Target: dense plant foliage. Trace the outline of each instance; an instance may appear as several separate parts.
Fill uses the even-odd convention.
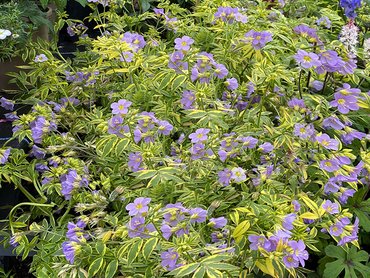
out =
[[[370,163],[369,141],[370,75],[369,4],[358,1],[214,1],[195,1],[190,11],[168,1],[160,1],[155,9],[135,15],[125,13],[125,1],[88,1],[93,9],[90,19],[97,21],[101,36],[89,38],[82,23],[61,20],[55,25],[59,28],[68,23],[70,36],[80,36],[79,42],[87,51],[77,53],[74,60],[62,60],[46,48],[38,50],[26,73],[15,75],[21,90],[20,101],[33,105],[31,113],[18,116],[14,111],[6,116],[13,121],[14,139],[31,141],[29,152],[5,147],[0,150],[0,180],[14,184],[31,200],[13,207],[3,233],[19,254],[26,256],[32,250],[36,250],[31,270],[38,277],[164,277],[289,277],[337,277],[341,273],[348,277],[370,277],[368,253],[363,250],[370,227],[369,207]],[[12,110],[12,102],[2,98],[1,105]],[[97,5],[105,5],[104,12],[98,12]]]

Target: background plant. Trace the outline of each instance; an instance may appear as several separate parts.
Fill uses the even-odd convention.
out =
[[[366,206],[368,198],[369,168],[368,162],[369,64],[364,45],[366,27],[359,22],[359,42],[351,46],[343,34],[343,26],[353,29],[354,19],[347,21],[341,7],[323,2],[302,1],[282,3],[205,1],[198,3],[189,11],[167,1],[160,2],[156,10],[138,15],[120,15],[124,3],[112,1],[104,12],[93,11],[92,16],[100,25],[101,35],[94,39],[82,35],[79,42],[88,51],[76,53],[76,59],[60,61],[44,48],[27,68],[30,72],[16,76],[18,83],[22,84],[22,99],[34,107],[30,113],[18,117],[13,115],[14,137],[20,140],[27,138],[31,143],[31,152],[3,149],[2,179],[11,182],[28,194],[30,202],[20,204],[11,211],[5,231],[18,252],[25,256],[31,250],[37,250],[31,270],[39,277],[113,277],[119,274],[138,277],[197,277],[314,276],[310,269],[328,278],[339,263],[346,274],[366,277],[369,273],[366,251],[356,251],[364,245],[364,232],[369,230],[369,216]],[[368,7],[355,8],[359,18]],[[321,258],[319,268],[315,259]],[[34,193],[27,193],[30,185]],[[62,27],[63,18],[57,24]]]

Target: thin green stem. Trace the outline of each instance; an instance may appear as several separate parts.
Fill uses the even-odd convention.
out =
[[[301,84],[302,74],[302,70],[300,70],[298,82],[298,87],[300,99],[302,99],[302,91]]]
[[[12,210],[10,211],[9,216],[9,224],[12,234],[14,234],[13,221],[13,215],[16,210],[20,207],[26,205],[40,207],[40,211],[41,209],[45,214],[50,215],[50,213],[44,210],[43,207],[52,207],[55,205],[53,204],[41,204],[28,202],[25,202],[21,203],[17,204],[19,205],[14,206]]]

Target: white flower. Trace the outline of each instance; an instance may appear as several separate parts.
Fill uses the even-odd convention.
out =
[[[358,32],[359,30],[357,26],[351,22],[343,26],[340,35],[339,39],[347,49],[348,50],[350,55],[352,56],[356,56],[357,52],[356,50],[356,46],[358,42]]]
[[[364,46],[364,53],[365,59],[366,59],[370,60],[370,38],[369,38],[365,40],[364,43],[363,48]]]
[[[8,30],[4,29],[0,29],[0,40],[4,40],[8,35],[9,37],[12,33]]]

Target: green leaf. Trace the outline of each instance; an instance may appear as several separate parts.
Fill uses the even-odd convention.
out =
[[[74,0],[84,7],[86,6],[87,2],[87,0]]]
[[[174,79],[172,83],[171,90],[175,92],[186,80],[187,78],[187,76],[183,75],[179,75],[181,76],[178,76]]]
[[[211,268],[207,268],[207,274],[209,278],[222,278],[223,276],[221,272],[215,269]]]
[[[141,180],[152,178],[153,176],[157,174],[157,171],[155,170],[142,170],[138,171],[132,174],[134,176],[136,176],[136,179]]]
[[[141,239],[132,244],[132,245],[129,251],[128,256],[128,265],[131,265],[135,260],[139,254],[140,252],[141,247],[143,243],[143,240]]]
[[[226,263],[218,262],[216,263],[210,263],[206,264],[207,268],[210,267],[208,268],[213,268],[219,270],[234,271],[239,269],[239,268],[233,265]]]
[[[176,277],[183,277],[192,273],[201,265],[198,263],[190,263],[192,264],[185,265],[170,272],[169,275],[172,275]]]
[[[149,10],[150,6],[149,0],[140,0],[142,12],[145,12]]]
[[[106,252],[106,248],[107,249],[105,244],[103,242],[99,241],[96,244],[96,249],[101,256],[104,256]]]
[[[146,259],[144,260],[148,260],[151,254],[157,245],[158,241],[158,238],[151,238],[145,243],[142,250],[143,256]]]
[[[187,117],[194,119],[198,119],[203,117],[207,115],[207,112],[200,110],[192,110],[191,112],[187,114]]]
[[[117,157],[121,156],[125,150],[126,150],[130,143],[130,140],[126,138],[120,138],[118,141],[117,145],[115,147],[115,153]]]
[[[354,266],[355,270],[359,271],[362,275],[365,278],[370,277],[370,266],[369,266],[362,264],[361,263],[356,261],[355,263],[354,261]]]
[[[46,9],[46,8],[48,4],[49,0],[39,0],[40,3],[42,8],[45,9]]]
[[[171,72],[165,75],[165,76],[160,83],[159,88],[160,89],[162,90],[166,88],[169,84],[173,78],[174,77],[174,73]]]
[[[89,277],[93,277],[98,273],[101,268],[103,264],[104,260],[103,258],[98,258],[94,260],[91,264],[88,270]]]
[[[340,247],[338,247],[333,245],[329,245],[325,248],[325,252],[327,256],[336,258],[345,260],[344,259],[346,258],[346,252]]]
[[[118,261],[116,260],[112,261],[108,264],[108,265],[106,269],[105,276],[105,278],[113,278],[115,275],[117,271],[118,267]]]
[[[338,260],[336,261],[325,264],[325,269],[323,275],[324,278],[328,278],[339,277],[339,274],[344,270],[345,266],[346,265],[342,262]]]
[[[238,241],[241,239],[240,237],[245,234],[248,230],[250,226],[250,224],[248,220],[244,220],[236,227],[233,233],[233,237]]]
[[[155,175],[148,183],[147,187],[153,187],[157,185],[159,183],[161,179],[160,175]]]
[[[230,255],[222,254],[215,254],[217,255],[213,255],[206,258],[201,261],[202,264],[211,263],[219,262],[222,261],[230,259]]]
[[[193,278],[203,278],[205,274],[206,270],[205,267],[202,266],[198,268],[194,273],[192,277]]]

